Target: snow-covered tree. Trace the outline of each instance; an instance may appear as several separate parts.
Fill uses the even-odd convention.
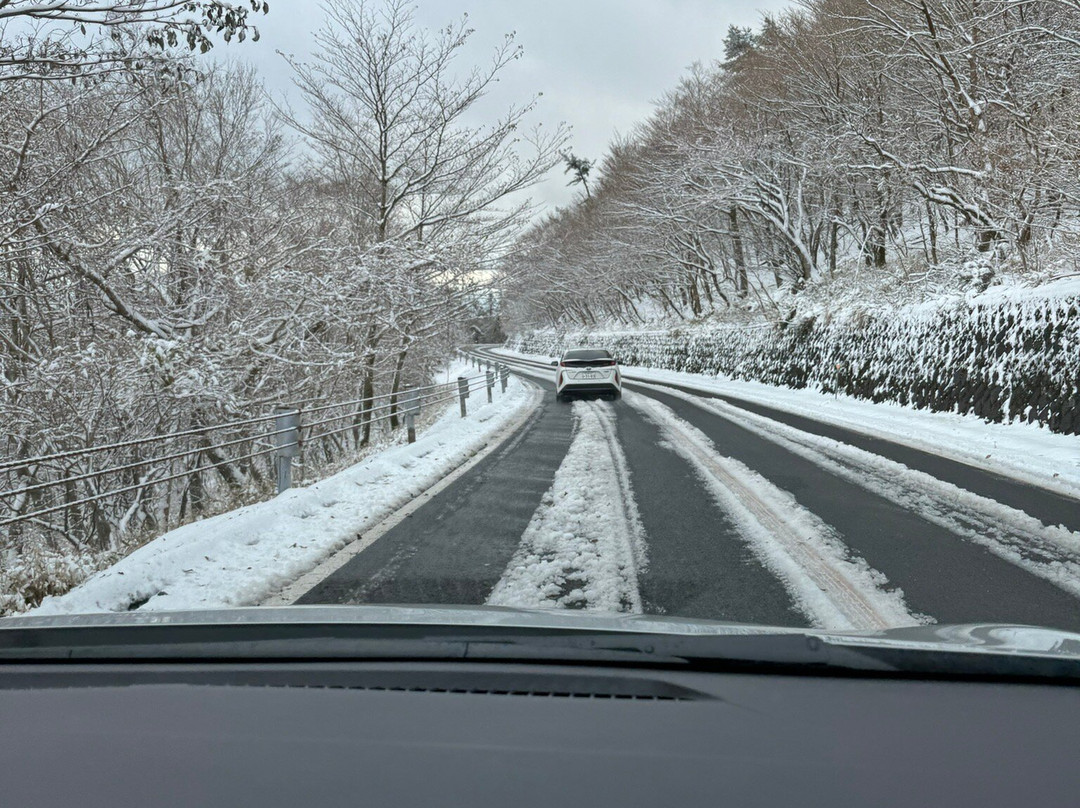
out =
[[[619,322],[644,309],[682,321],[713,315],[740,320],[752,309],[783,319],[793,310],[793,296],[817,284],[868,271],[873,277],[901,279],[981,260],[967,254],[991,253],[1030,269],[1039,267],[1041,253],[1080,230],[1080,116],[1075,88],[1080,82],[1080,7],[1072,0],[807,0],[795,9],[766,18],[758,31],[731,28],[717,62],[693,67],[676,88],[661,99],[653,115],[604,162],[603,180],[592,193],[533,230],[520,254],[503,268],[508,301],[523,323],[592,325],[596,313]],[[584,302],[563,290],[589,289]],[[593,267],[608,267],[603,279]]]
[[[269,4],[263,0],[232,2],[224,0],[8,0],[0,5],[0,80],[35,78],[53,80],[138,69],[149,63],[161,65],[171,61],[170,50],[177,48],[204,53],[212,48],[216,36],[227,42],[232,40],[259,39],[253,16],[269,12]],[[139,36],[130,36],[132,25],[138,28]]]

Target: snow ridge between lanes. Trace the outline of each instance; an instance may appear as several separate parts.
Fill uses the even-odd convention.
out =
[[[616,612],[643,612],[637,577],[647,564],[645,536],[631,488],[627,463],[617,439],[612,408],[600,402],[576,402],[572,405],[575,422],[573,441],[551,484],[523,535],[520,546],[486,602],[490,605],[530,608],[558,607]]]
[[[903,593],[896,589],[886,590],[888,579],[860,558],[855,558],[830,526],[801,506],[790,495],[738,461],[719,454],[710,439],[663,404],[637,394],[624,391],[624,399],[659,427],[668,447],[685,459],[695,470],[721,509],[736,523],[756,557],[784,583],[798,607],[815,627],[836,630],[870,630],[927,623],[929,618],[912,614],[904,603]]]
[[[678,390],[642,384],[647,387],[682,399],[731,421],[836,475],[886,499],[955,534],[962,539],[984,546],[999,557],[1055,584],[1069,593],[1080,597],[1080,534],[1061,526],[1048,526],[1025,512],[973,493],[897,462],[833,439],[809,433],[720,401],[696,397]]]

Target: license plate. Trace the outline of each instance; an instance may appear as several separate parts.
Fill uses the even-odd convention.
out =
[[[576,379],[587,379],[599,379],[604,377],[604,375],[598,372],[594,371],[582,371],[577,374]]]

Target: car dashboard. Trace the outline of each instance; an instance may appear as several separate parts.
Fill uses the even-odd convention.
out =
[[[590,806],[971,805],[1076,805],[1080,777],[1074,758],[1080,745],[1080,690],[1053,683],[973,681],[877,675],[833,676],[716,672],[618,666],[451,662],[216,661],[210,662],[102,662],[11,664],[0,669],[0,773],[4,805],[87,806],[150,805],[247,806],[348,805]]]

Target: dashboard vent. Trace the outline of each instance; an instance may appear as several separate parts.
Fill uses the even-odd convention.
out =
[[[463,688],[428,687],[414,686],[375,686],[354,687],[344,686],[327,686],[354,689],[390,692],[459,694],[549,698],[557,699],[626,700],[649,701],[686,701],[699,699],[702,695],[689,690],[687,694],[679,693],[634,692],[633,691],[617,692],[539,689],[535,688],[523,689]]]
[[[280,682],[302,686],[407,693],[424,693],[558,699],[659,701],[693,701],[715,698],[703,693],[663,679],[650,676],[626,676],[565,672],[483,671],[399,669],[358,672],[336,679],[312,678],[304,682]]]

